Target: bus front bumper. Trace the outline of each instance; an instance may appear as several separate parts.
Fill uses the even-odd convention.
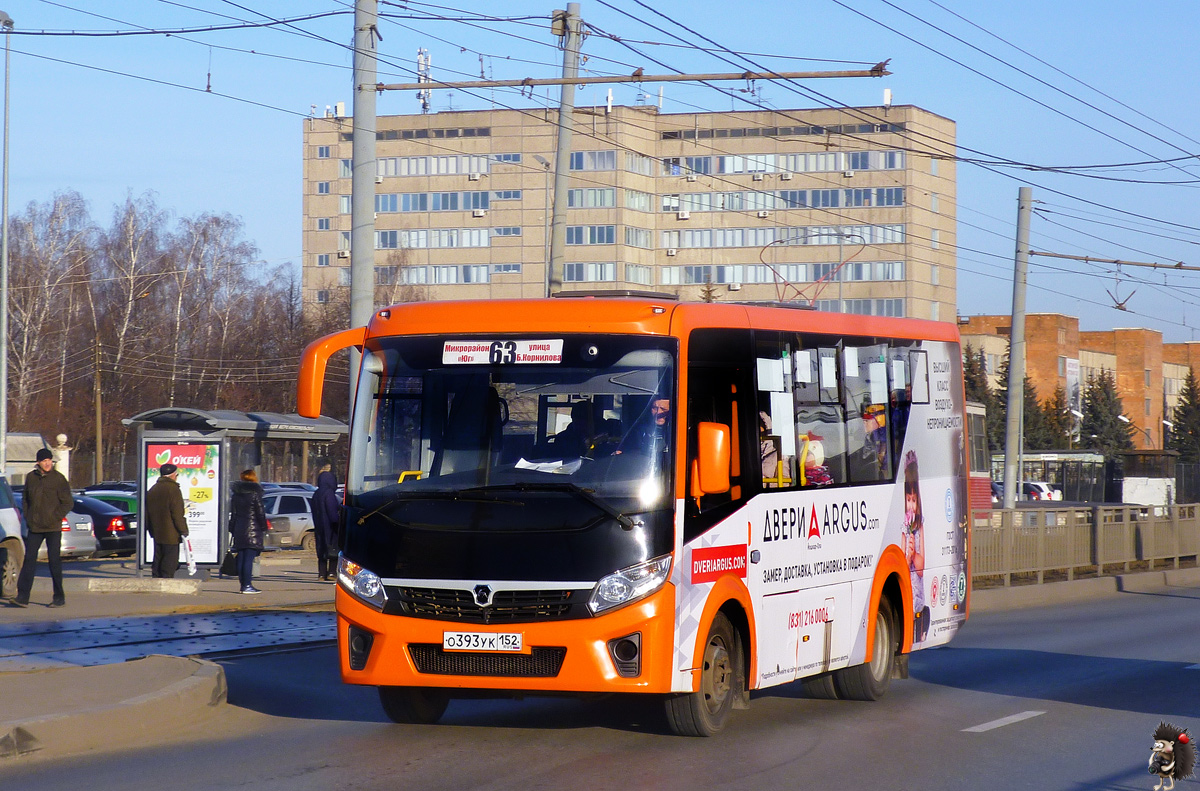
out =
[[[593,618],[499,625],[471,624],[384,614],[366,605],[338,584],[335,596],[341,676],[346,684],[575,693],[633,692],[662,693],[670,692],[674,636],[674,586],[668,583],[649,597]],[[443,650],[443,633],[521,634],[522,653]],[[613,655],[613,642],[636,635],[633,639],[638,648],[634,662],[620,662]],[[619,649],[623,660],[630,655],[627,643]]]

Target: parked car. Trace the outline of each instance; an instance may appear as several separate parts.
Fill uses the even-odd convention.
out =
[[[95,557],[118,556],[132,556],[136,550],[136,540],[138,521],[135,513],[91,496],[75,496],[73,511],[88,515],[92,519],[95,537],[98,543]]]
[[[311,551],[315,549],[314,525],[311,512],[311,499],[314,492],[301,489],[272,488],[264,492],[264,506],[269,523],[269,528],[266,538],[266,546],[275,548],[298,547]]]
[[[1023,484],[1023,495],[1025,499],[1039,501],[1062,501],[1062,492],[1053,488],[1051,485],[1045,482],[1025,481]]]
[[[16,503],[13,492],[7,480],[0,478],[0,565],[0,597],[15,597],[17,580],[24,556],[24,547],[23,536],[26,531],[22,515]]]
[[[115,490],[91,489],[85,489],[80,493],[106,503],[136,516],[138,512],[138,501],[136,491],[131,492]]]
[[[292,481],[290,482],[270,482],[262,484],[264,490],[273,489],[294,489],[307,491],[311,492],[316,490],[316,486],[312,484],[301,482]]]
[[[60,556],[64,558],[83,558],[92,557],[99,547],[93,527],[92,517],[72,509],[62,521],[62,537],[60,547]],[[14,500],[18,508],[23,508],[23,491],[15,491]],[[44,542],[39,549],[38,560],[46,560],[48,556]]]
[[[136,494],[138,488],[136,481],[107,481],[85,487],[82,492],[89,495],[97,491],[114,492],[124,492]]]

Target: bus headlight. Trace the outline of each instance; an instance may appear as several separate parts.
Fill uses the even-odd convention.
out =
[[[593,614],[598,614],[606,610],[627,604],[648,595],[662,586],[669,577],[671,565],[671,555],[665,555],[658,558],[635,565],[610,574],[599,580],[593,589],[587,606]]]
[[[382,610],[387,598],[381,579],[374,573],[349,560],[343,555],[339,555],[338,566],[338,579],[340,584],[365,603],[377,609]]]

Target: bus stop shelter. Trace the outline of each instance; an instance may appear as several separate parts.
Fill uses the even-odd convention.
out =
[[[192,555],[198,566],[217,567],[229,545],[227,529],[230,487],[235,474],[231,440],[252,440],[255,463],[261,458],[262,443],[268,441],[302,440],[331,443],[349,432],[346,423],[327,417],[307,418],[294,414],[168,407],[148,410],[122,421],[124,425],[137,429],[138,461],[137,491],[139,514],[145,514],[146,491],[157,482],[161,465],[171,463],[177,466],[179,474],[177,480],[183,493]],[[137,554],[139,571],[153,560],[153,542],[144,528],[137,530]]]

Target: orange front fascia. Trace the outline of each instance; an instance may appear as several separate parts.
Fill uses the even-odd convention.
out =
[[[868,659],[872,656],[875,633],[875,617],[886,581],[892,573],[898,576],[902,600],[900,618],[903,638],[900,650],[904,654],[912,651],[913,617],[911,580],[907,562],[903,553],[897,545],[892,544],[884,548],[877,565],[872,587],[868,610],[865,655]]]
[[[313,418],[320,417],[323,386],[328,359],[337,351],[353,346],[361,350],[364,344],[366,335],[366,327],[360,327],[324,336],[313,341],[304,350],[298,375],[297,411],[302,417]]]
[[[598,617],[563,621],[500,625],[469,624],[382,614],[345,591],[339,583],[335,597],[341,674],[344,683],[368,685],[538,691],[572,693],[631,692],[664,693],[671,691],[670,667],[674,654],[674,623],[675,587],[668,582],[659,591],[640,601]],[[566,647],[566,655],[558,676],[550,678],[460,676],[418,673],[406,647],[410,643],[442,644],[443,631],[502,632],[521,632],[526,647]],[[640,631],[642,647],[641,676],[629,678],[619,676],[609,655],[606,641]],[[349,668],[348,629],[352,624],[375,635],[364,671],[354,671]]]

